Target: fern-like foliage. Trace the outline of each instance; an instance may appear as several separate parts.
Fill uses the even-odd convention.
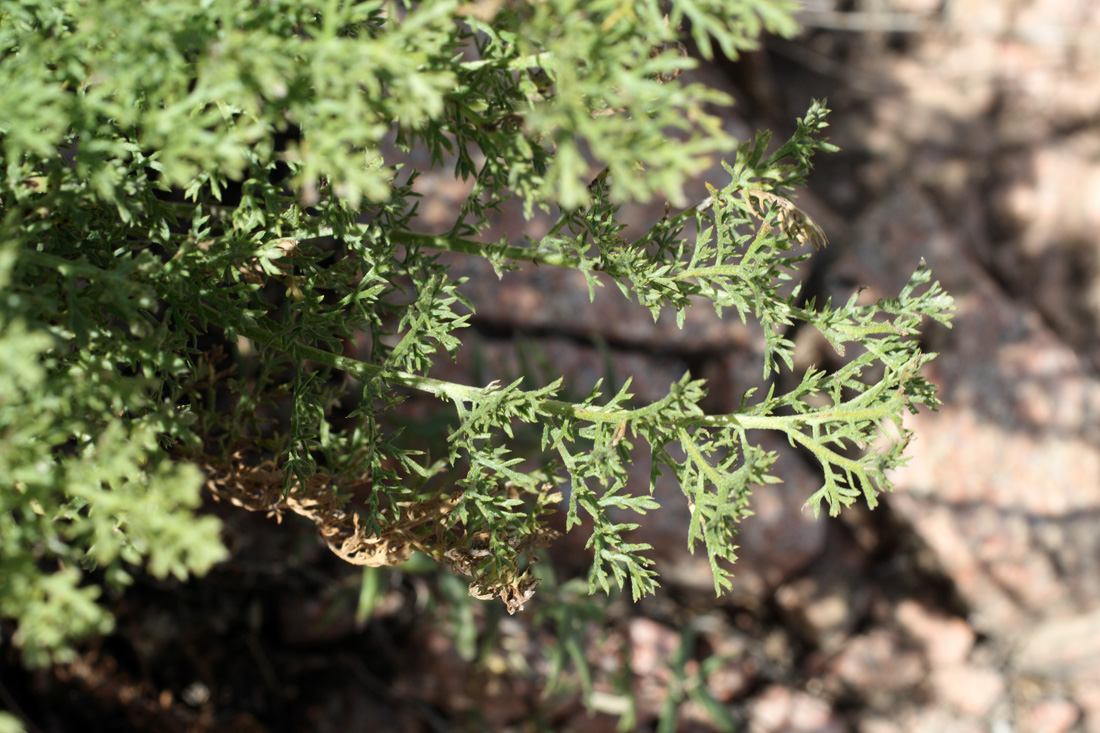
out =
[[[755,442],[762,431],[777,431],[818,459],[824,483],[808,503],[834,513],[860,496],[873,505],[908,440],[901,414],[936,402],[916,336],[927,318],[947,322],[952,305],[922,266],[897,298],[870,305],[805,300],[796,279],[799,264],[826,243],[825,233],[794,202],[816,151],[824,151],[825,106],[814,103],[791,139],[773,149],[766,132],[737,146],[715,112],[729,97],[680,74],[698,63],[680,42],[683,23],[704,58],[749,47],[761,31],[794,33],[793,4],[782,0],[480,1],[176,0],[137,4],[120,0],[17,0],[0,5],[0,569],[0,616],[15,621],[15,640],[33,663],[72,655],[71,640],[110,628],[110,616],[97,602],[101,585],[123,587],[137,565],[158,576],[202,573],[225,556],[214,519],[197,512],[203,490],[248,509],[309,516],[333,551],[352,562],[391,565],[421,551],[466,578],[472,594],[519,609],[535,590],[530,553],[554,539],[547,517],[564,510],[569,528],[592,519],[590,588],[630,587],[635,598],[655,590],[658,570],[630,533],[657,505],[652,484],[666,471],[678,481],[692,510],[687,542],[706,548],[719,592],[728,586],[738,522],[750,513],[750,491],[767,489],[776,457]],[[502,275],[524,261],[580,270],[593,288],[610,282],[655,316],[706,300],[719,312],[764,325],[764,377],[792,368],[791,327],[801,322],[819,330],[849,361],[833,374],[810,369],[789,393],[748,394],[736,414],[708,415],[699,407],[706,385],[686,375],[654,404],[638,405],[628,389],[567,401],[561,383],[461,385],[432,377],[433,363],[458,351],[473,310],[441,252],[487,258]],[[423,234],[410,153],[473,184],[445,234]],[[510,197],[558,217],[546,236],[488,242],[489,219]],[[434,446],[395,428],[409,398],[427,393],[452,413]],[[657,196],[667,199],[667,215],[641,236],[627,242],[617,207]],[[728,181],[717,181],[705,201],[688,202],[683,187],[718,155],[728,155]],[[631,486],[626,473],[633,448],[645,444],[654,459],[650,486]],[[525,425],[541,437],[541,452],[524,451],[518,431]]]

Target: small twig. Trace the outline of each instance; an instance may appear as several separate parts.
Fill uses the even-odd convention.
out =
[[[282,695],[282,686],[273,666],[264,651],[254,633],[249,632],[244,638],[247,646],[260,672],[265,685],[272,694]]]

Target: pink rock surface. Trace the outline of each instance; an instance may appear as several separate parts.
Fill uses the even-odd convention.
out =
[[[800,691],[774,684],[765,690],[751,703],[749,717],[749,732],[754,733],[839,733],[845,730],[843,723],[826,702]]]
[[[856,246],[837,267],[848,279],[884,291],[894,290],[903,262],[926,255],[936,274],[957,299],[958,312],[952,332],[930,336],[941,354],[927,373],[941,388],[942,407],[939,413],[924,412],[906,419],[919,437],[909,446],[910,464],[895,474],[896,491],[888,500],[925,540],[974,611],[972,622],[981,630],[1007,632],[1035,616],[1074,612],[1100,600],[1100,535],[1086,528],[1100,507],[1100,457],[1095,416],[1100,414],[1100,382],[1034,313],[1009,300],[964,254],[965,249],[921,192],[907,188],[888,199],[866,217],[858,231]],[[908,247],[881,248],[883,242],[909,242]]]
[[[926,678],[927,668],[920,654],[906,645],[900,635],[884,629],[874,629],[869,632],[852,638],[831,662],[829,670],[843,689],[852,691],[873,701],[894,694],[915,689]]]
[[[982,718],[988,714],[1004,691],[1004,681],[1001,675],[994,670],[966,664],[940,667],[932,671],[932,682],[938,699],[966,715]]]
[[[774,595],[775,602],[786,625],[803,639],[828,654],[836,652],[844,643],[868,610],[871,595],[865,575],[867,557],[861,549],[837,531],[830,534],[824,553],[799,576],[778,588]]]
[[[1027,715],[1027,723],[1032,733],[1067,733],[1080,717],[1081,713],[1080,709],[1070,701],[1061,699],[1046,699],[1037,703],[1030,708]]]
[[[900,602],[895,609],[895,617],[899,625],[908,635],[921,644],[930,663],[934,666],[958,664],[966,660],[975,642],[975,633],[964,620],[933,610],[914,600],[908,599]]]
[[[1100,679],[1100,610],[1074,616],[1053,618],[1027,630],[1020,639],[1014,658],[1015,667],[1024,673],[1048,680]]]
[[[657,670],[666,671],[668,663],[680,645],[682,635],[673,628],[644,617],[638,617],[630,621],[628,635],[631,647],[631,666],[633,671],[640,676],[652,676]]]

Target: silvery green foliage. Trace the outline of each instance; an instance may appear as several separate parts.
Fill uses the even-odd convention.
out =
[[[143,565],[156,576],[201,574],[225,556],[214,519],[194,513],[213,466],[279,477],[281,493],[360,490],[357,529],[399,558],[417,549],[470,576],[471,589],[519,607],[534,588],[524,564],[567,488],[568,526],[592,517],[590,588],[630,585],[636,598],[655,589],[657,572],[612,510],[656,511],[650,488],[627,485],[626,465],[632,445],[648,445],[654,469],[676,476],[693,511],[688,540],[708,551],[719,592],[728,585],[737,523],[748,511],[749,491],[771,483],[774,455],[753,442],[762,431],[778,431],[819,460],[824,484],[808,502],[834,513],[860,496],[873,505],[908,438],[901,414],[937,400],[922,376],[918,331],[926,317],[947,322],[952,304],[922,267],[896,299],[869,305],[805,302],[792,278],[825,234],[791,202],[823,140],[826,109],[815,103],[791,139],[770,152],[767,134],[736,147],[714,110],[731,101],[722,93],[678,76],[697,64],[678,42],[683,25],[704,57],[746,49],[762,30],[793,34],[792,3],[777,0],[358,2],[351,0],[164,0],[160,2],[17,0],[0,6],[0,474],[0,616],[16,621],[15,639],[32,663],[71,655],[73,639],[111,627],[99,590],[128,583],[127,567]],[[792,367],[791,324],[806,322],[855,355],[835,374],[812,370],[788,393],[749,394],[735,415],[706,415],[699,406],[705,385],[685,375],[657,404],[636,405],[628,390],[565,401],[560,384],[459,385],[429,377],[433,362],[457,352],[472,309],[439,252],[486,257],[503,273],[520,261],[579,269],[596,285],[611,282],[655,315],[706,299],[719,311],[762,322],[767,336],[764,376]],[[385,155],[388,145],[426,151],[436,168],[447,162],[474,187],[445,236],[418,235],[414,176]],[[443,449],[433,453],[391,426],[399,403],[417,390],[439,396],[453,411]],[[547,236],[518,243],[484,241],[487,219],[511,197],[561,217]],[[617,206],[659,196],[669,201],[668,216],[633,242],[623,239]],[[703,202],[688,202],[682,188],[720,153],[729,157],[728,175]],[[514,430],[525,422],[541,433],[541,453],[519,452]],[[344,355],[348,341],[360,344],[361,361]]]

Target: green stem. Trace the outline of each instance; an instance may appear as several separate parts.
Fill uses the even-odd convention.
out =
[[[884,419],[898,408],[895,398],[879,404],[855,410],[857,397],[852,402],[838,405],[833,409],[798,415],[763,415],[731,414],[707,416],[685,416],[671,421],[670,426],[682,429],[693,426],[734,427],[744,430],[768,430],[781,432],[813,453],[825,465],[832,464],[857,471],[859,464],[812,440],[801,431],[804,427],[824,424],[842,419],[847,422]],[[296,342],[289,347],[299,356],[347,373],[362,381],[369,381],[383,375],[388,382],[425,392],[450,401],[473,403],[483,399],[494,386],[480,388],[390,369]],[[542,401],[540,412],[597,423],[628,423],[653,412],[653,404],[634,409],[587,407],[560,400],[547,399]],[[274,333],[251,320],[227,318],[227,312],[203,302],[203,315],[209,320],[265,346],[279,349],[281,339]],[[74,273],[90,277],[110,277],[111,273],[84,261],[66,259],[33,250],[23,250],[21,255],[31,262],[56,269],[63,274]],[[428,244],[438,238],[427,235],[407,235]]]
[[[473,402],[482,399],[490,387],[483,388],[464,385],[401,371],[392,370],[296,342],[292,348],[303,357],[345,372],[363,381],[372,380],[384,374],[388,381],[453,401]],[[854,411],[850,409],[832,410],[788,416],[734,414],[684,417],[676,421],[676,426],[738,427],[747,430],[777,430],[785,433],[798,432],[795,427],[826,423],[840,419],[857,421],[880,419],[892,413],[895,405],[888,401],[883,404]],[[549,399],[543,401],[543,413],[570,416],[590,422],[617,423],[639,417],[650,411],[651,406],[630,409],[585,407],[569,402]],[[206,318],[263,345],[277,348],[279,340],[275,333],[255,323],[239,319],[230,323],[223,311],[204,303],[202,307]],[[69,260],[33,250],[24,250],[20,255],[37,264],[52,267],[65,274],[73,273],[91,277],[110,277],[111,273],[81,260]],[[445,238],[426,235],[408,234],[409,238],[430,246],[432,241]]]
[[[474,70],[488,66],[495,66],[515,71],[542,66],[554,57],[551,52],[541,52],[541,53],[518,57],[510,60],[502,65],[500,59],[486,59],[463,62],[458,65],[467,70]]]
[[[511,260],[566,267],[583,271],[596,272],[595,268],[590,265],[582,258],[548,251],[540,252],[539,248],[526,246],[495,245],[458,237],[429,235],[410,232],[397,232],[392,235],[393,241],[403,244],[486,257],[491,255],[504,257]]]
[[[746,430],[768,430],[782,432],[813,449],[799,428],[842,420],[849,421],[879,420],[890,415],[897,407],[892,401],[858,410],[844,409],[848,402],[836,409],[796,415],[753,415],[732,413],[723,415],[686,416],[673,421],[672,425],[681,428],[694,426],[735,427]],[[365,382],[384,375],[387,381],[425,392],[448,400],[472,403],[480,400],[495,387],[476,387],[385,368],[296,342],[292,348],[300,356],[345,372]],[[642,417],[651,412],[652,405],[632,409],[588,407],[561,400],[546,399],[541,402],[541,412],[597,423],[619,423]],[[244,323],[226,324],[221,311],[204,304],[206,318],[230,328],[258,343],[274,348],[278,342],[276,335],[261,326]],[[830,452],[831,461],[846,465],[849,461]]]
[[[102,269],[83,260],[71,260],[31,249],[22,249],[19,254],[20,258],[38,265],[51,268],[65,276],[78,275],[112,281],[126,280],[112,271]]]

